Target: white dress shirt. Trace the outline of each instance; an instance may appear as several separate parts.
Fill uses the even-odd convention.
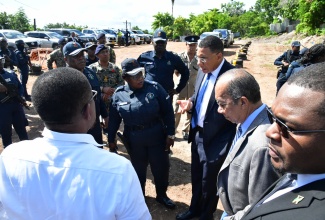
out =
[[[264,203],[268,202],[276,198],[277,198],[286,193],[293,191],[293,190],[308,184],[312,182],[314,182],[318,180],[325,179],[325,174],[298,174],[297,176],[297,180],[294,180],[290,186],[276,192],[271,196],[262,203]]]
[[[220,70],[224,63],[224,58],[221,63],[216,70],[213,71],[208,83],[208,85],[203,96],[203,99],[201,104],[200,111],[198,117],[198,126],[203,127],[203,124],[205,117],[208,105],[213,89],[214,89],[216,80],[219,74]],[[205,76],[201,84],[202,87],[202,85],[206,79],[208,74],[205,74]],[[200,104],[201,103],[196,103],[196,105]]]
[[[54,132],[44,128],[43,137],[12,144],[3,151],[0,157],[0,201],[9,219],[39,220],[50,219],[92,219],[96,220],[103,219],[123,219],[128,220],[141,219],[152,219],[145,203],[140,184],[137,176],[130,162],[126,159],[118,155],[96,147],[97,144],[92,136],[88,134],[71,134]]]

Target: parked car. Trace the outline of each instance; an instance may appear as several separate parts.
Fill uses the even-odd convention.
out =
[[[114,47],[115,43],[117,42],[116,35],[105,32],[103,29],[84,29],[83,28],[82,33],[86,34],[90,34],[94,36],[95,38],[98,34],[103,33],[104,33],[106,38],[107,44],[112,47]]]
[[[223,40],[224,40],[224,47],[229,47],[230,45],[230,38],[229,33],[227,29],[214,29],[213,32],[221,32]]]
[[[94,36],[90,35],[83,34],[83,33],[78,30],[74,29],[58,28],[52,28],[48,30],[54,32],[55,32],[65,37],[70,37],[71,33],[74,32],[77,34],[81,41],[83,45],[80,46],[84,46],[87,42],[96,42],[96,38]]]
[[[142,34],[138,34],[132,31],[130,31],[130,33],[136,35],[140,38],[140,42],[137,42],[137,45],[144,44],[144,36]]]
[[[139,36],[141,37],[141,35],[144,39],[144,43],[150,44],[152,41],[152,35],[148,34],[145,34],[143,31],[139,30],[132,30],[132,32],[133,32]]]
[[[230,44],[231,46],[234,42],[234,32],[233,34],[231,30],[228,30],[228,31],[230,38]]]
[[[29,37],[39,38],[41,47],[51,48],[55,49],[58,48],[58,41],[63,38],[64,38],[63,36],[55,32],[43,31],[29,31],[23,33]]]
[[[114,35],[116,37],[117,37],[117,33],[112,29],[103,29],[106,33]]]
[[[200,37],[199,41],[210,35],[216,36],[217,37],[222,40],[222,41],[225,46],[225,42],[222,36],[221,32],[205,32],[201,34]]]
[[[130,32],[130,41],[132,45],[139,44],[137,45],[141,44],[140,39],[140,37],[132,32]],[[125,37],[125,30],[121,30],[120,28],[120,30],[123,34]]]
[[[8,43],[8,48],[14,50],[17,48],[15,44],[16,41],[19,40],[23,40],[25,43],[25,47],[29,53],[32,49],[34,49],[40,46],[39,42],[40,40],[36,38],[28,37],[22,33],[18,31],[14,30],[7,29],[3,29],[1,30],[0,31],[0,37],[2,37],[6,39]]]

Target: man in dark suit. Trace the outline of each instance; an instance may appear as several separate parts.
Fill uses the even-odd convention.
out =
[[[279,177],[278,173],[272,167],[268,150],[268,139],[265,135],[266,130],[270,126],[270,122],[267,116],[267,106],[261,102],[260,88],[254,77],[243,69],[231,69],[218,78],[215,89],[215,94],[216,100],[219,106],[218,112],[222,114],[230,121],[237,124],[237,131],[228,155],[219,172],[217,182],[219,196],[225,211],[221,220],[240,219],[251,204],[255,202],[265,190],[275,182]]]
[[[177,215],[175,219],[182,220],[190,219],[199,216],[201,220],[213,219],[213,214],[216,209],[218,200],[216,183],[218,173],[227,154],[235,133],[235,125],[225,119],[225,117],[217,112],[218,105],[215,99],[214,87],[218,77],[228,70],[234,67],[225,60],[223,56],[223,44],[221,40],[214,36],[208,36],[199,43],[197,52],[198,64],[200,68],[195,85],[195,91],[193,96],[188,100],[178,100],[177,102],[180,106],[180,112],[192,111],[191,126],[189,136],[189,142],[192,142],[191,148],[192,158],[191,170],[192,186],[192,197],[190,206],[188,211]]]
[[[305,68],[290,78],[280,90],[272,106],[272,109],[268,109],[268,115],[273,124],[267,130],[266,135],[270,138],[269,147],[269,152],[273,166],[282,173],[287,172],[279,181],[272,185],[252,207],[247,212],[242,219],[244,220],[253,219],[265,220],[278,219],[294,220],[307,219],[314,219],[316,220],[325,219],[325,168],[324,164],[325,158],[325,149],[324,145],[325,141],[325,80],[324,76],[325,68],[325,63],[315,64]]]

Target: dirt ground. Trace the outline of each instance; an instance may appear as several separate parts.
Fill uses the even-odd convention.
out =
[[[170,158],[171,167],[170,168],[170,183],[167,193],[170,198],[176,202],[177,206],[175,210],[169,210],[155,201],[155,190],[153,182],[153,178],[151,174],[150,167],[148,167],[148,172],[146,188],[146,201],[150,211],[154,220],[164,220],[175,219],[175,215],[188,209],[191,197],[190,163],[191,163],[190,146],[187,142],[183,140],[180,129],[182,125],[184,117],[183,116],[176,135],[175,144],[172,150],[173,152]],[[303,45],[309,47],[314,44],[322,42],[323,38],[314,36],[306,38],[291,33],[275,37],[260,39],[249,39],[252,43],[248,50],[247,58],[244,62],[244,68],[255,77],[260,84],[263,102],[270,106],[275,98],[275,93],[276,89],[275,85],[277,68],[273,64],[274,60],[290,47],[290,41],[299,39]],[[114,47],[118,66],[126,58],[137,58],[143,52],[154,49],[152,45],[137,45],[126,47]],[[43,129],[43,125],[32,106],[30,110],[26,110],[25,112],[29,122],[28,130],[29,138],[32,139],[40,136]],[[235,38],[235,43],[229,48],[225,48],[225,57],[229,62],[234,58],[241,44],[246,43],[248,39],[239,40]],[[167,50],[179,53],[185,50],[185,43],[181,42],[168,42]],[[28,83],[28,90],[30,91],[37,76],[30,76]],[[220,201],[215,216],[218,220],[222,212],[222,206]],[[128,157],[123,146],[119,144],[119,153],[123,156]],[[19,140],[13,129],[13,141],[16,142]],[[0,153],[2,150],[2,140],[0,140]]]

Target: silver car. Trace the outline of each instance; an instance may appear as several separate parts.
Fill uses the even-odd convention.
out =
[[[22,40],[25,42],[25,46],[28,51],[32,50],[33,49],[38,48],[40,44],[40,40],[36,38],[28,37],[20,32],[15,30],[6,29],[2,29],[1,31],[0,29],[0,37],[2,37],[6,39],[8,43],[8,47],[12,49],[16,49],[16,47],[15,42],[18,40]]]
[[[51,48],[55,49],[58,48],[58,42],[61,38],[65,38],[63,36],[55,32],[45,31],[28,31],[30,32],[25,32],[23,33],[29,37],[39,38],[41,47]]]

